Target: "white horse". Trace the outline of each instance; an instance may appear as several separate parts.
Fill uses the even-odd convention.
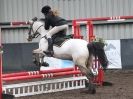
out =
[[[92,79],[90,78],[94,77],[92,72],[91,71],[92,66],[93,62],[93,56],[97,56],[98,57],[100,62],[104,69],[105,68],[106,68],[108,64],[108,61],[104,51],[104,43],[99,42],[95,42],[89,43],[86,41],[82,39],[70,39],[66,41],[59,47],[55,46],[53,47],[54,53],[54,57],[57,58],[62,59],[66,59],[73,60],[74,64],[79,67],[80,71],[89,79]],[[42,53],[42,58],[43,58],[45,54],[42,52],[44,52],[48,49],[48,45],[47,38],[45,37],[48,30],[45,30],[44,25],[45,25],[44,22],[35,20],[30,20],[29,22],[31,26],[29,33],[28,41],[29,40],[30,41],[34,38],[35,38],[38,33],[39,35],[40,33],[41,37],[39,44],[39,48],[38,49],[33,51],[33,53]],[[91,93],[95,93],[96,91],[95,86],[90,80],[89,83],[89,90]]]

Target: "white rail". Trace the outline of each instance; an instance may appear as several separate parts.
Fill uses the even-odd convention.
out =
[[[47,93],[62,91],[71,90],[76,89],[85,88],[85,82],[86,78],[85,76],[81,76],[79,77],[75,77],[63,78],[57,79],[45,80],[33,82],[22,83],[14,84],[3,85],[4,93],[9,94],[11,94],[15,96],[16,97],[28,96],[40,94]]]

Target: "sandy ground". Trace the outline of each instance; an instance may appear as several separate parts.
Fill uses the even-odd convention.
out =
[[[113,83],[113,86],[99,86],[98,85],[96,94],[90,94],[82,92],[86,89],[81,89],[68,91],[52,93],[48,94],[44,94],[32,96],[16,98],[14,99],[75,99],[73,98],[78,99],[133,99],[133,70],[110,70],[105,72],[105,80],[106,82],[110,82]]]

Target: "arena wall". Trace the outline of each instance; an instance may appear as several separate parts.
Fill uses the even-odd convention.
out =
[[[110,16],[108,17],[115,16],[128,16],[133,15],[132,8],[133,7],[132,5],[133,1],[131,0],[0,0],[0,22],[22,21],[27,21],[35,16],[39,18],[42,18],[43,16],[40,11],[43,6],[48,4],[49,5],[53,7],[51,8],[58,9],[59,11],[61,16],[65,18],[69,21],[70,26],[69,35],[71,32],[71,20],[79,18],[88,18],[101,17],[105,17]],[[94,29],[94,33],[99,36],[104,38],[105,39],[116,39],[133,38],[133,32],[132,34],[133,29],[133,25],[132,24],[133,20],[127,20],[129,21],[125,21],[121,22],[121,25],[119,25],[115,22],[112,23],[113,22],[98,22],[94,23],[95,25]],[[9,29],[9,26],[7,26],[2,28],[2,33],[3,31],[2,38],[2,42],[5,43],[27,43],[26,39],[27,31],[27,26],[21,26],[13,27],[16,29]],[[85,31],[85,28],[83,28],[83,31]],[[37,40],[33,41],[35,42],[39,41]],[[85,35],[85,32],[82,33]],[[110,23],[112,24],[108,25]]]
[[[132,7],[133,1],[131,0],[2,0],[0,1],[1,7],[0,12],[3,17],[0,17],[0,21],[2,22],[9,21],[16,21],[14,20],[21,21],[27,20],[29,19],[36,16],[37,17],[43,17],[43,16],[40,11],[43,6],[46,5],[50,5],[52,8],[57,9],[59,10],[60,14],[60,15],[69,20],[71,20],[75,18],[83,18],[94,17],[117,16],[128,16],[133,15],[133,14],[132,10],[133,6]]]

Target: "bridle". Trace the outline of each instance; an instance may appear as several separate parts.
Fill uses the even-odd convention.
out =
[[[32,28],[35,22],[34,20],[33,23],[30,25],[28,35],[29,35],[28,38],[29,41],[33,39],[34,38],[36,38],[41,34],[37,31],[43,26],[45,25],[40,25],[34,33],[33,29],[34,28]],[[33,32],[33,34],[30,33]]]

